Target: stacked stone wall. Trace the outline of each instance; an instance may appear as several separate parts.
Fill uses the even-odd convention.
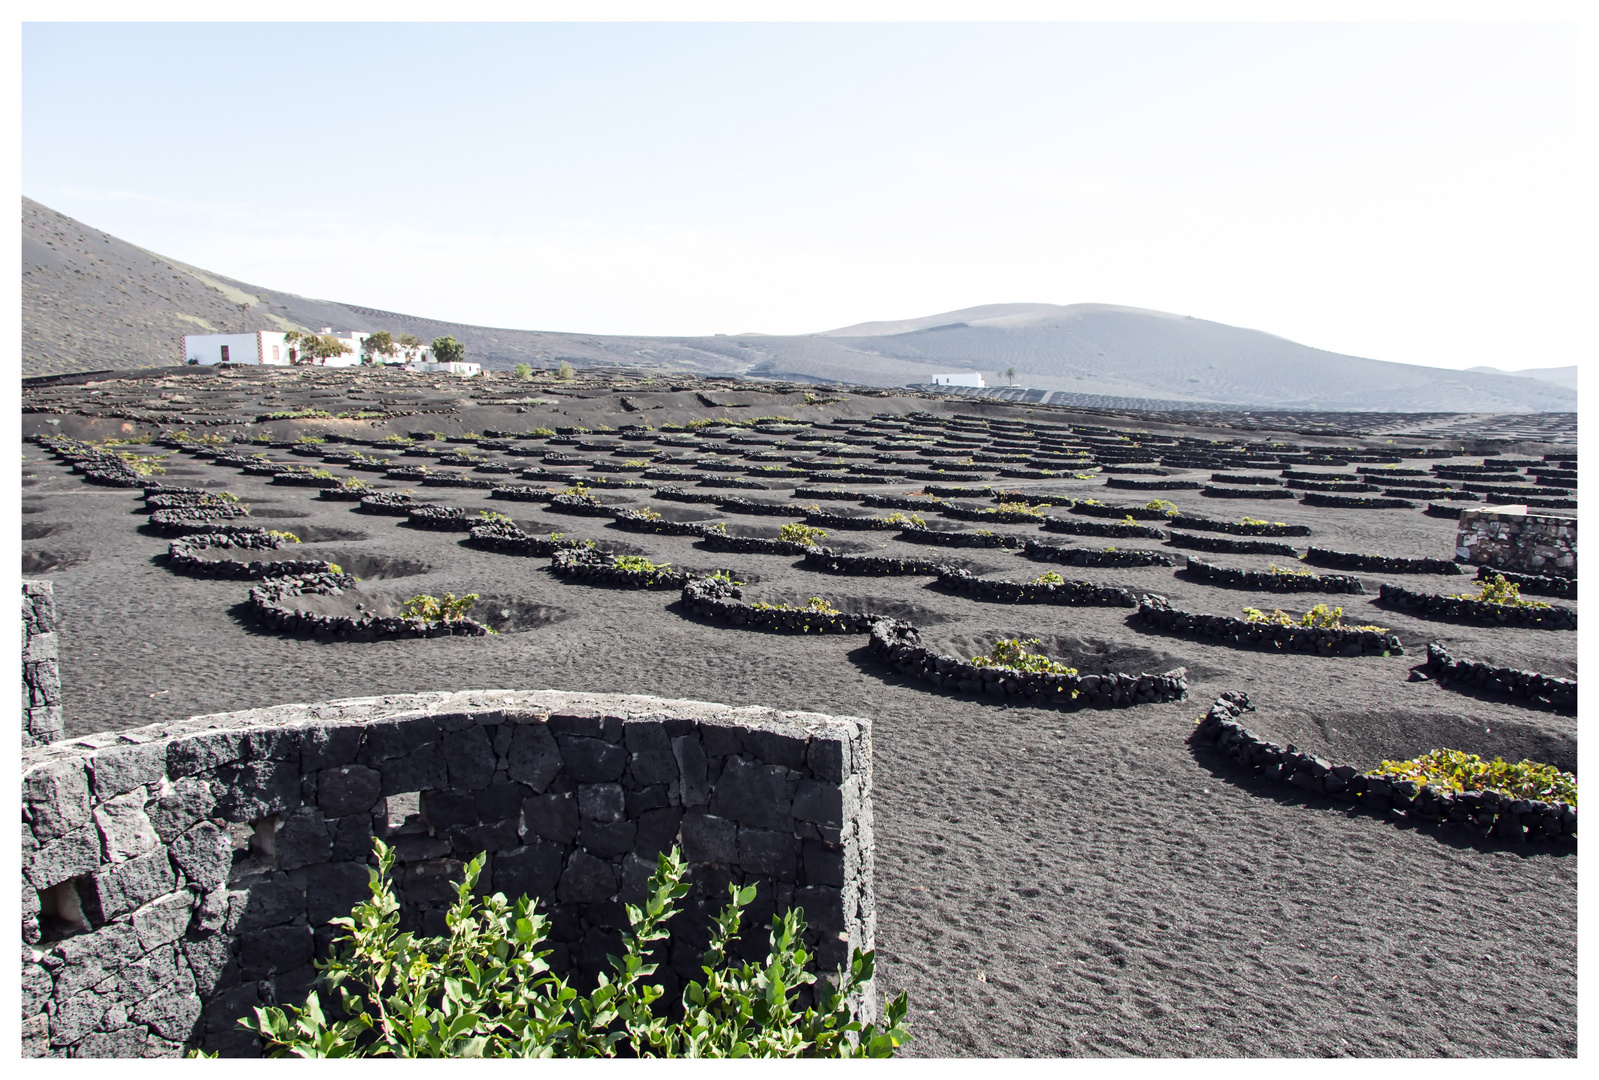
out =
[[[1479,565],[1476,576],[1477,581],[1491,580],[1497,576],[1502,576],[1509,582],[1518,586],[1520,593],[1527,595],[1552,596],[1575,600],[1578,593],[1578,584],[1576,578],[1553,577],[1515,572]]]
[[[1364,773],[1352,766],[1335,763],[1271,741],[1251,731],[1238,720],[1242,713],[1253,709],[1246,694],[1231,691],[1219,697],[1196,728],[1192,740],[1213,747],[1269,782],[1286,784],[1314,795],[1326,795],[1382,815],[1399,814],[1413,822],[1448,823],[1487,836],[1518,841],[1575,837],[1577,830],[1577,808],[1563,803],[1512,798],[1494,791],[1454,791],[1389,776]]]
[[[1521,606],[1483,601],[1467,595],[1455,596],[1417,592],[1389,582],[1379,586],[1378,602],[1403,612],[1437,618],[1458,619],[1471,622],[1559,630],[1577,630],[1577,614],[1575,610],[1552,605],[1543,607]]]
[[[1186,560],[1186,569],[1189,575],[1208,584],[1275,592],[1315,592],[1361,594],[1366,591],[1358,578],[1345,575],[1322,575],[1288,572],[1276,573],[1221,567],[1189,556]]]
[[[958,657],[937,652],[922,645],[916,627],[902,620],[879,618],[871,622],[870,645],[872,653],[901,674],[924,681],[946,693],[985,693],[999,698],[1014,697],[1063,709],[1124,707],[1178,700],[1187,695],[1186,669],[1179,669],[1161,674],[1108,673],[1097,675],[1018,671],[1013,669],[973,664]]]
[[[1448,560],[1425,558],[1406,558],[1343,552],[1310,546],[1303,558],[1305,562],[1320,566],[1353,569],[1374,572],[1409,573],[1423,573],[1447,575],[1458,575],[1462,573],[1458,564]]]
[[[1550,676],[1532,671],[1455,658],[1437,641],[1429,643],[1426,667],[1442,686],[1464,687],[1492,694],[1503,694],[1530,705],[1545,707],[1575,715],[1577,709],[1578,685],[1576,680]]]
[[[1386,631],[1285,625],[1250,621],[1230,616],[1186,612],[1172,608],[1164,597],[1146,595],[1139,603],[1139,618],[1145,625],[1166,633],[1204,636],[1233,647],[1285,652],[1309,652],[1324,656],[1403,655],[1403,647],[1398,637]]]
[[[54,742],[62,736],[63,724],[57,629],[52,582],[23,580],[22,586],[22,745],[26,747]]]
[[[329,924],[366,895],[373,837],[395,847],[402,929],[439,935],[465,860],[487,851],[484,886],[509,896],[532,895],[551,919],[551,967],[589,986],[618,948],[626,903],[639,903],[657,852],[681,844],[691,887],[656,976],[673,999],[684,979],[697,977],[712,917],[725,904],[729,882],[758,889],[738,953],[760,959],[771,914],[802,906],[819,969],[831,972],[855,948],[873,948],[871,742],[868,720],[633,696],[529,691],[471,691],[364,698],[201,717],[23,750],[23,1055],[152,1058],[201,1047],[232,1057],[260,1052],[235,1022],[260,1004],[302,1001],[337,930]]]
[[[1461,514],[1456,539],[1456,557],[1466,563],[1528,573],[1576,578],[1577,574],[1577,522],[1574,518],[1469,510]]]

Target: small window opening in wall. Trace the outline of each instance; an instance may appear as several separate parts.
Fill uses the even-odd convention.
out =
[[[386,797],[388,827],[387,832],[389,836],[426,834],[432,833],[425,819],[421,791],[396,794]]]
[[[233,823],[228,826],[232,849],[232,866],[230,872],[230,880],[249,874],[276,868],[275,834],[280,825],[276,815],[269,816],[251,823]]]
[[[83,910],[77,880],[73,879],[57,884],[39,892],[41,933],[45,939],[53,940],[89,932],[92,928]]]
[[[229,346],[223,344],[220,348],[220,359],[222,363],[226,363],[230,362],[230,357]]]
[[[272,348],[272,358],[275,363],[280,359],[280,347],[275,344]]]

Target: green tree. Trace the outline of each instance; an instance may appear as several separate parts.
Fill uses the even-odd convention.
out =
[[[406,361],[413,361],[417,359],[419,351],[423,343],[419,338],[408,332],[402,332],[398,339],[398,345],[405,353]]]
[[[333,358],[353,352],[349,346],[331,335],[319,335],[307,332],[287,331],[284,336],[286,345],[297,352],[292,362],[299,363],[306,363]]]
[[[527,379],[531,378],[533,369],[529,363],[522,362],[515,365],[514,372],[517,378],[522,379]]]
[[[350,346],[331,335],[317,335],[312,337],[308,347],[311,354],[318,360],[326,360],[349,354],[354,351]]]
[[[431,348],[437,361],[443,363],[461,362],[464,357],[464,345],[451,336],[436,338],[432,343]]]
[[[575,376],[575,370],[569,362],[562,360],[559,364],[556,370],[556,378],[565,381],[572,380]]]
[[[1007,368],[1005,373],[1008,382],[1014,383],[1016,374],[1016,369],[1012,366]]]
[[[365,342],[365,351],[368,362],[374,363],[379,362],[379,358],[392,358],[398,350],[394,337],[388,330],[381,330],[370,335]]]

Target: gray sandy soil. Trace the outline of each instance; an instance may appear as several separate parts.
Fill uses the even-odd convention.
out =
[[[948,559],[987,575],[1027,581],[1046,570],[1166,594],[1183,609],[1234,614],[1243,606],[1300,610],[1322,600],[1397,632],[1408,655],[1354,659],[1270,655],[1144,632],[1125,609],[990,605],[940,593],[923,577],[872,579],[807,572],[791,557],[710,553],[687,538],[632,534],[533,504],[490,501],[485,491],[417,487],[418,499],[508,513],[530,531],[560,531],[685,567],[732,569],[753,600],[828,598],[841,607],[910,617],[929,644],[968,656],[1019,632],[1087,672],[1189,670],[1189,701],[1076,714],[933,694],[872,660],[861,637],[786,638],[702,623],[680,615],[676,593],[595,588],[554,579],[545,560],[475,551],[456,533],[427,532],[178,455],[164,481],[224,487],[253,504],[256,522],[326,538],[294,550],[366,570],[362,590],[392,600],[422,592],[482,593],[475,612],[505,631],[495,637],[328,644],[260,632],[239,617],[247,583],[190,579],[158,565],[168,541],[143,533],[137,492],[89,486],[26,446],[24,499],[25,554],[48,561],[58,603],[68,734],[118,729],[189,714],[380,693],[470,688],[543,688],[651,694],[869,716],[874,722],[879,974],[883,992],[911,991],[912,1055],[1573,1055],[1576,1051],[1576,845],[1505,843],[1387,822],[1332,801],[1262,785],[1186,740],[1197,718],[1220,691],[1247,690],[1258,709],[1246,722],[1267,735],[1360,767],[1442,746],[1576,767],[1576,720],[1406,680],[1435,636],[1458,656],[1575,675],[1575,633],[1478,627],[1399,616],[1358,596],[1284,595],[1208,587],[1162,567],[1112,570],[1054,567],[993,550],[925,548],[871,532],[835,532],[834,549]],[[1242,514],[1310,524],[1314,535],[1289,542],[1388,555],[1447,555],[1454,524],[1409,511],[1337,511],[1280,503],[1209,500],[1187,491],[1173,496],[1186,511],[1234,519]],[[1014,484],[1135,504],[1151,496],[1105,490],[1099,480]],[[1361,575],[1371,591],[1385,578],[1438,593],[1473,590],[1464,577]],[[1169,548],[1152,541],[1069,537],[999,526],[1066,545]],[[742,532],[773,532],[781,521],[696,508]],[[1211,562],[1262,569],[1285,558],[1194,553]],[[648,492],[605,492],[605,501],[668,508]],[[787,487],[745,495],[785,499]]]

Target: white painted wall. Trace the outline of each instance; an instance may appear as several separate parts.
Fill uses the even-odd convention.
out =
[[[474,362],[452,362],[444,363],[433,361],[406,364],[407,369],[423,372],[444,373],[470,377],[480,375],[482,370],[481,365]]]
[[[985,386],[982,375],[975,373],[966,373],[940,374],[931,376],[931,383],[938,385],[943,385],[981,387]]]
[[[223,362],[222,348],[227,346],[229,363],[254,364],[259,362],[258,346],[260,342],[258,333],[184,335],[184,362],[195,361],[202,365],[215,365]]]
[[[261,362],[266,365],[273,366],[287,366],[289,362],[289,349],[283,332],[260,331],[259,335],[261,346]]]

